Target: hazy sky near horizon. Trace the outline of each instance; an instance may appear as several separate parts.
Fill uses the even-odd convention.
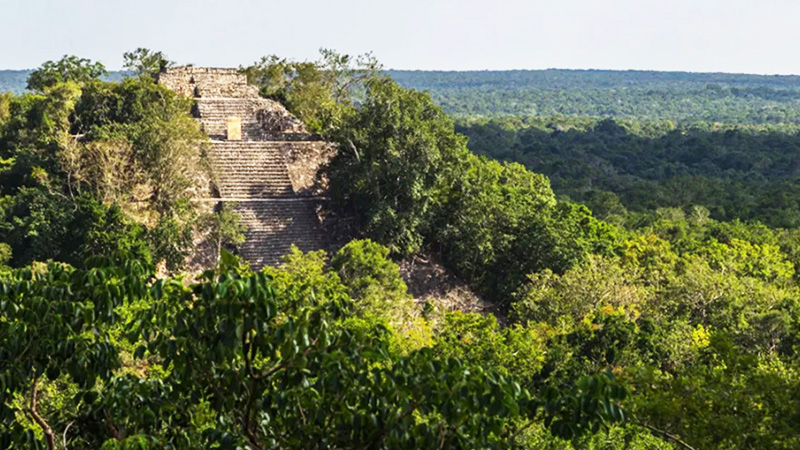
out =
[[[372,51],[387,68],[441,70],[573,68],[671,70],[773,74],[800,74],[800,0],[785,0],[405,0],[401,1],[355,0],[0,0],[0,69],[35,68],[44,61],[72,54],[103,62],[110,70],[121,67],[122,53],[140,46],[163,51],[176,62],[208,66],[237,66],[253,62],[263,55],[274,54],[300,60],[315,60],[320,46],[351,54]]]

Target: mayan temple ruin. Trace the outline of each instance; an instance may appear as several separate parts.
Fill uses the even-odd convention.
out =
[[[275,265],[293,244],[305,251],[327,248],[319,214],[322,199],[317,174],[320,168],[333,154],[333,147],[307,132],[302,122],[292,116],[280,103],[260,97],[257,87],[248,85],[245,76],[236,69],[178,67],[168,69],[159,75],[158,82],[180,94],[194,99],[196,103],[193,113],[212,142],[210,157],[216,180],[207,200],[233,203],[247,228],[246,241],[239,249],[239,254],[256,269],[266,265]]]

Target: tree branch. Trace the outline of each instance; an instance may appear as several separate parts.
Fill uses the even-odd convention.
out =
[[[282,369],[289,367],[292,361],[288,360],[285,360],[272,367],[268,370],[260,374],[256,374],[252,373],[250,375],[253,379],[257,380],[261,380],[270,376]],[[318,341],[318,338],[314,338],[311,344],[304,352],[304,356],[306,356],[306,358]]]
[[[68,423],[64,430],[62,439],[64,450],[68,450],[67,445],[67,434],[72,425],[74,424],[75,420],[73,420]]]
[[[35,421],[40,427],[45,435],[47,447],[50,450],[56,450],[54,432],[47,422],[40,416],[37,410],[38,382],[39,381],[38,377],[34,377],[32,388],[29,412]]]
[[[30,348],[34,340],[35,340],[34,337],[31,337],[23,350],[17,357],[14,362],[14,364],[19,364],[25,354]]]
[[[652,433],[657,435],[660,437],[670,440],[679,445],[687,450],[696,450],[696,449],[680,439],[679,438],[664,431],[643,423],[635,423],[638,425],[648,430]]]
[[[529,420],[529,422],[525,425],[517,429],[510,437],[510,442],[515,443],[518,437],[526,430],[531,426],[534,424],[534,420]]]
[[[254,403],[259,379],[254,373],[250,357],[251,342],[248,338],[250,334],[245,325],[247,321],[248,313],[248,306],[246,301],[243,306],[243,315],[242,320],[243,325],[241,341],[246,374],[251,377],[251,382],[248,394],[248,399],[246,403],[243,420],[243,427],[246,435],[251,444],[257,449],[261,448],[259,439],[256,433],[251,429],[251,419],[253,403]]]
[[[356,157],[356,159],[359,163],[360,161],[360,156],[358,151],[352,140],[348,139],[348,143]]]
[[[389,432],[399,424],[401,420],[409,416],[417,408],[418,404],[415,400],[411,400],[404,410],[399,414],[395,418],[389,426],[385,427],[381,430],[376,432],[377,435],[373,438],[371,436],[370,441],[373,441],[376,447],[384,442]]]
[[[105,408],[103,408],[103,413],[107,422],[107,425],[113,436],[116,441],[121,441],[122,439],[120,434],[118,430],[115,426],[113,420],[111,416]]]

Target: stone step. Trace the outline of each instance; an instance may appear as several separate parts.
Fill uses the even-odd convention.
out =
[[[238,140],[211,140],[215,147],[223,150],[233,148],[242,148],[256,150],[263,148],[282,148],[288,146],[312,146],[318,143],[315,141],[296,141],[274,140],[248,141]]]
[[[219,158],[212,155],[211,161],[218,166],[232,166],[241,167],[246,170],[253,168],[264,168],[283,169],[286,164],[284,158],[272,158],[250,157],[246,155],[234,156],[227,158]]]
[[[240,255],[248,261],[254,269],[259,269],[265,265],[274,265],[280,263],[280,258],[289,252],[293,244],[304,251],[326,248],[327,240],[316,211],[319,201],[295,199],[288,201],[237,202],[235,209],[240,215],[242,223],[247,227],[245,243],[239,248]]]
[[[245,186],[260,182],[272,184],[277,182],[282,183],[287,180],[285,174],[277,172],[256,171],[252,172],[237,172],[229,171],[217,181],[220,184],[224,184],[230,186]]]
[[[250,172],[255,170],[262,171],[274,171],[277,173],[284,173],[283,169],[286,167],[285,161],[281,160],[261,160],[249,161],[245,164],[237,164],[237,160],[232,158],[228,160],[212,158],[212,163],[217,167],[224,167],[230,169],[231,172]]]
[[[247,139],[265,139],[272,134],[285,132],[294,133],[306,133],[302,122],[292,116],[277,102],[259,97],[241,97],[239,98],[198,98],[195,110],[195,115],[202,125],[205,132],[212,136],[224,136],[227,131],[228,118],[237,117],[242,121],[242,138]]]
[[[276,148],[271,148],[267,147],[262,149],[259,151],[252,151],[247,149],[237,150],[214,150],[210,155],[210,157],[221,161],[234,159],[243,161],[254,160],[261,160],[268,161],[272,160],[277,161],[284,161],[285,157],[282,151]]]
[[[292,188],[291,181],[288,175],[288,167],[281,144],[268,141],[213,141],[209,156],[218,178],[217,186],[222,197],[258,197],[287,196],[292,194]]]

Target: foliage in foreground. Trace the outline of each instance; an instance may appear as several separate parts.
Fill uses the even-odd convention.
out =
[[[398,339],[408,343],[409,335],[366,311],[347,293],[362,288],[370,273],[352,273],[350,287],[334,272],[321,266],[319,255],[294,253],[287,261],[287,267],[254,274],[226,253],[221,266],[192,282],[178,278],[152,279],[152,268],[135,261],[119,265],[100,258],[88,261],[84,270],[57,264],[17,270],[0,288],[0,336],[4,336],[0,373],[0,419],[3,423],[0,441],[4,448],[60,448],[62,436],[70,448],[256,448],[509,448],[533,425],[545,423],[556,437],[576,438],[626,418],[617,403],[626,393],[610,373],[582,378],[574,388],[531,391],[512,375],[473,360],[442,354],[440,346],[393,345]],[[351,251],[366,244],[354,242],[350,251],[337,255],[338,263],[358,268],[360,259],[380,259],[373,249]]]

